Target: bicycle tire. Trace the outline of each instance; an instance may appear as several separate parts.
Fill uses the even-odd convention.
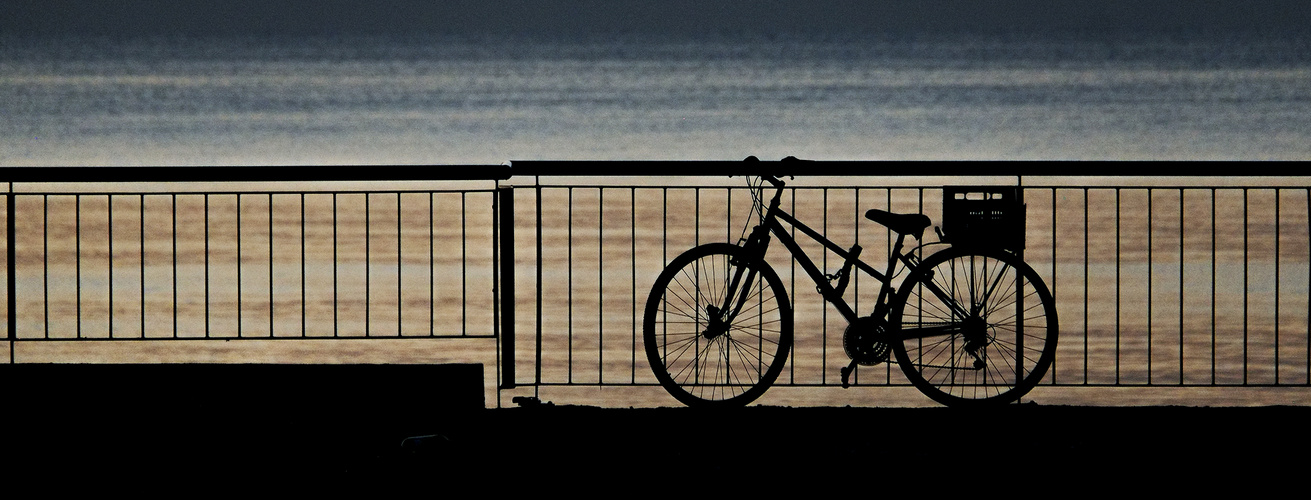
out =
[[[792,313],[785,288],[775,271],[763,261],[749,263],[742,248],[728,243],[717,243],[695,247],[674,258],[655,281],[644,312],[643,337],[647,358],[656,377],[669,394],[686,406],[707,407],[743,406],[755,400],[769,388],[782,370],[792,343]],[[745,276],[755,275],[745,303],[724,334],[708,339],[704,334],[709,323],[707,306],[722,304],[733,273],[746,262]]]
[[[900,367],[912,384],[933,400],[948,406],[975,406],[1011,403],[1024,396],[1038,384],[1054,360],[1059,330],[1055,301],[1040,276],[1017,256],[1002,250],[977,250],[952,248],[927,257],[903,283],[890,313],[891,328],[894,333],[892,346]],[[944,328],[951,333],[907,339],[918,328]],[[947,301],[925,283],[932,283],[965,308],[954,311]],[[958,311],[973,311],[968,317]]]

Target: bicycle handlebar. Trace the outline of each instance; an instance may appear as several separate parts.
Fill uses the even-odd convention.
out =
[[[777,188],[782,189],[785,184],[778,176],[770,175],[760,175],[761,179],[769,182]],[[783,159],[782,162],[792,162],[801,161],[794,157],[790,156]],[[754,156],[749,156],[743,160],[749,162],[759,162],[758,158]]]
[[[771,201],[771,207],[777,207],[780,201],[785,182],[779,178],[781,176],[767,175],[760,175],[760,180],[768,182],[776,188],[776,192]],[[790,156],[781,160],[786,163],[791,162],[801,161],[794,157]],[[749,162],[759,162],[758,158],[754,156],[749,156],[743,160]]]
[[[760,175],[761,179],[769,182],[777,188],[782,189],[786,183],[780,179],[776,176],[764,175]]]

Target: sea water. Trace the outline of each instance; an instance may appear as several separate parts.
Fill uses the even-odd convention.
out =
[[[1299,36],[1172,37],[1158,34],[1127,37],[937,35],[902,37],[850,36],[711,37],[698,39],[477,37],[267,37],[107,39],[86,38],[0,39],[0,165],[498,164],[510,160],[563,159],[739,159],[748,155],[843,160],[900,159],[1063,159],[1242,160],[1311,158],[1311,42]]]

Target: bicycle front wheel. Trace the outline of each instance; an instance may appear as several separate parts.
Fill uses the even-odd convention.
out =
[[[741,247],[725,243],[698,246],[675,258],[656,280],[646,306],[643,325],[643,336],[648,361],[661,385],[680,402],[689,406],[740,406],[751,402],[764,393],[781,372],[792,342],[792,316],[785,289],[776,273],[762,261],[749,262]]]
[[[1054,359],[1058,334],[1057,314],[1054,299],[1036,271],[1014,255],[1003,251],[974,251],[950,249],[926,258],[903,284],[891,311],[890,322],[895,333],[892,347],[902,371],[919,390],[937,402],[951,406],[1010,403],[1017,400],[1032,389],[1042,378]]]

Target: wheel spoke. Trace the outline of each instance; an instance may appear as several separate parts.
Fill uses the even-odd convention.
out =
[[[1054,356],[1057,329],[1054,302],[1035,271],[1013,256],[1005,253],[973,253],[957,250],[949,250],[926,258],[898,295],[891,320],[896,329],[905,330],[951,325],[941,336],[899,340],[892,345],[903,370],[915,386],[944,405],[1013,401],[1030,390],[1051,363]]]
[[[763,264],[753,265],[751,270],[740,270],[735,263],[745,261],[738,257],[740,247],[724,244],[713,244],[694,249],[676,258],[657,279],[648,303],[643,326],[647,355],[655,374],[667,391],[681,402],[691,405],[741,405],[755,399],[769,386],[781,370],[791,345],[791,314],[781,282],[773,271]],[[711,308],[718,312],[712,319]]]

